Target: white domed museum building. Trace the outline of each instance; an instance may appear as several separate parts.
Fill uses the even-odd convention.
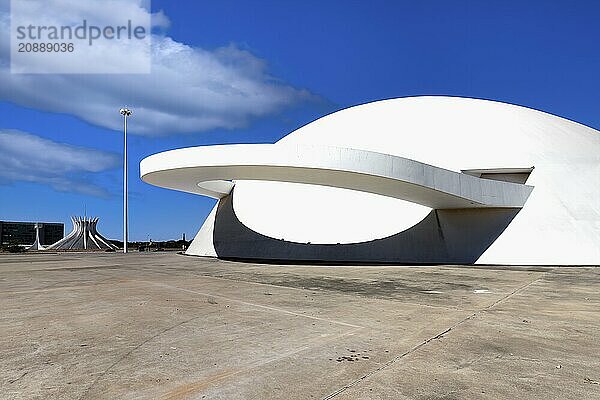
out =
[[[186,254],[231,259],[298,262],[431,264],[600,265],[600,132],[575,122],[528,108],[492,101],[455,97],[425,96],[378,101],[338,111],[299,128],[273,144],[240,144],[192,147],[155,154],[140,161],[141,178],[149,184],[219,199],[202,226]]]

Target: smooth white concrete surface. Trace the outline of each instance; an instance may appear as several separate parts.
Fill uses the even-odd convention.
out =
[[[375,152],[329,146],[250,144],[207,146],[179,149],[156,154],[146,158],[140,163],[141,179],[157,186],[218,198],[226,196],[234,185],[230,180],[249,179],[310,184],[357,190],[400,199],[438,209],[461,208],[521,208],[532,190],[531,186],[514,183],[484,179],[440,168],[408,159]]]
[[[214,223],[217,209],[216,205],[211,211],[192,242],[186,252],[187,254],[200,256],[213,257],[218,257],[214,247],[213,242]]]
[[[508,264],[600,264],[600,132],[580,124],[546,113],[523,107],[492,101],[453,97],[427,96],[394,99],[370,103],[342,110],[319,119],[298,129],[280,140],[279,145],[292,143],[334,145],[387,153],[416,160],[452,170],[518,167],[535,167],[527,183],[535,187],[524,207],[505,231],[479,259],[477,263]],[[413,218],[424,218],[430,211],[426,208],[419,208],[399,202],[391,204],[375,195],[370,199],[368,208],[347,198],[345,191],[322,193],[319,188],[309,186],[292,191],[285,185],[272,182],[262,182],[258,191],[251,190],[252,182],[236,182],[235,212],[245,225],[269,237],[293,237],[299,242],[321,242],[336,243],[339,236],[364,240],[366,230],[374,239],[385,235],[396,225],[399,232],[413,225],[412,221],[394,217],[409,208]],[[336,230],[334,222],[354,213],[359,208],[357,222]],[[318,206],[306,201],[319,196]]]
[[[277,238],[299,243],[311,242],[317,244],[337,243],[344,244],[364,242],[384,238],[405,230],[420,222],[431,211],[429,207],[394,198],[364,192],[321,186],[291,183],[277,183],[265,181],[237,181],[233,205],[236,215],[247,226],[255,231]],[[266,209],[270,210],[273,219],[257,219],[252,216],[256,212],[263,216]],[[272,220],[278,220],[290,229],[284,229],[274,226]],[[296,212],[290,212],[289,199],[295,199]],[[326,202],[338,199],[337,206]],[[282,201],[280,194],[283,190],[286,194]],[[386,214],[381,211],[395,210]],[[320,207],[324,199],[326,206]],[[263,193],[257,197],[256,191]]]

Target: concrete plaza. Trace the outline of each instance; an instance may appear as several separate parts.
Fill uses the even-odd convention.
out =
[[[0,255],[0,399],[493,399],[600,399],[600,267],[328,266],[253,264],[183,256],[172,253],[42,254]]]

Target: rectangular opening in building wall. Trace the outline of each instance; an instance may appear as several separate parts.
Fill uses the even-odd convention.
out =
[[[462,170],[460,172],[483,179],[488,179],[492,180],[523,184],[526,182],[534,168],[535,167],[529,167],[525,168],[506,168],[484,169],[472,169]]]

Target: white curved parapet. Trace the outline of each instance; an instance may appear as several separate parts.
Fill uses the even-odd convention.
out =
[[[309,145],[238,144],[230,145],[204,146],[174,150],[153,155],[141,160],[140,173],[142,181],[161,187],[222,199],[231,192],[235,180],[259,180],[310,184],[355,190],[404,200],[437,209],[492,208],[522,208],[534,187],[522,184],[482,178],[441,168],[406,158],[374,152],[340,147]]]

